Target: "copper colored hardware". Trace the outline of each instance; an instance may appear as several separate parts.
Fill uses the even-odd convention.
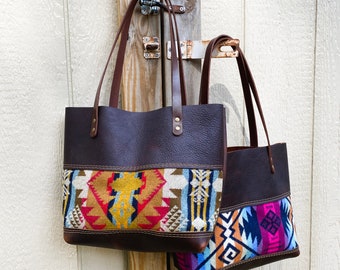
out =
[[[211,41],[207,40],[197,41],[188,40],[186,41],[180,41],[181,53],[183,59],[203,59],[207,45]],[[238,51],[227,48],[230,47],[239,47],[239,39],[232,39],[225,42],[221,43],[219,47],[213,51],[212,57],[217,58],[233,58],[238,57]],[[171,46],[170,42],[167,42],[167,58],[171,60]]]
[[[147,59],[156,59],[160,58],[160,45],[159,38],[157,37],[143,37],[144,54],[144,58]]]

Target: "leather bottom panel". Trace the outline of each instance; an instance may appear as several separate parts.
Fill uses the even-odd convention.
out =
[[[201,252],[207,245],[213,233],[179,233],[167,234],[159,232],[155,232],[121,231],[90,231],[75,229],[70,229],[64,228],[64,238],[67,243],[71,244],[91,246],[108,248],[124,250],[144,252]]]
[[[244,270],[255,268],[267,264],[281,260],[285,259],[292,258],[299,256],[300,252],[298,247],[292,250],[280,252],[277,253],[260,256],[255,257],[226,267],[222,268],[221,270],[231,269]]]

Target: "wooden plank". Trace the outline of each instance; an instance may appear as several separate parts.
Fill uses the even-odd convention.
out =
[[[166,253],[156,253],[158,252],[153,253],[149,252],[150,253],[140,252],[128,252],[128,268],[126,269],[144,270],[148,270],[167,269]]]
[[[116,1],[106,0],[98,2],[94,1],[71,1],[65,0],[68,7],[66,16],[68,16],[68,24],[67,26],[69,34],[69,70],[71,70],[69,81],[70,88],[70,105],[87,107],[93,104],[98,83],[112,44],[118,23],[117,14],[117,5]],[[108,270],[113,268],[119,270],[126,269],[126,258],[123,251],[110,250],[88,247],[84,247],[78,246],[78,257],[79,269],[85,270],[96,269]],[[108,105],[110,82],[112,75],[112,64],[108,71],[103,88],[101,99],[101,104]]]
[[[247,57],[258,87],[272,142],[286,141],[288,146],[291,186],[295,220],[297,225],[298,241],[302,252],[300,257],[269,265],[262,269],[309,269],[310,235],[311,189],[313,118],[314,53],[315,19],[315,0],[301,2],[293,1],[262,1],[246,1],[245,12],[246,16],[245,33],[246,44],[245,49]]]
[[[338,74],[340,69],[340,50],[339,46],[340,32],[340,9],[339,2],[333,1],[317,1],[317,16],[315,82],[314,132],[313,149],[313,177],[311,251],[311,264],[310,269],[339,269],[340,263],[340,236],[339,232],[340,216],[340,186],[339,182],[340,176],[340,109],[340,78]],[[327,248],[324,246],[327,242]]]
[[[1,13],[0,18],[0,117],[1,125],[0,134],[1,138],[0,151],[1,186],[0,191],[1,218],[0,231],[0,269],[77,269],[76,248],[65,244],[62,237],[61,198],[63,114],[63,109],[68,101],[65,66],[65,47],[63,15],[63,4],[61,0],[54,1],[42,0],[40,1],[1,1],[0,6]]]
[[[124,65],[122,83],[122,108],[132,111],[147,111],[162,107],[162,91],[161,68],[161,59],[147,60],[144,58],[143,39],[144,36],[155,36],[160,37],[159,16],[145,16],[141,14],[139,5],[138,5],[133,16],[129,32],[129,38]],[[127,6],[130,1],[128,0],[119,0],[119,13],[121,18],[123,16]]]
[[[200,10],[201,0],[189,0],[184,2],[186,9],[186,13],[181,15],[177,15],[176,17],[178,25],[180,38],[182,40],[201,40],[201,19]],[[187,90],[187,104],[197,104],[198,100],[199,92],[198,90],[200,81],[196,78],[200,78],[201,60],[195,59],[197,60],[184,61],[184,71]],[[170,76],[171,72],[170,65],[170,61],[165,59],[165,74],[163,74],[163,78],[165,85],[165,94],[166,104],[171,106],[171,83]],[[169,31],[168,18],[167,14],[164,14],[164,27],[163,31],[164,35],[164,42],[170,41],[169,35]],[[175,5],[183,5],[183,1],[175,0],[171,2]],[[166,56],[165,50],[163,54],[164,60]]]
[[[159,16],[145,16],[141,14],[138,7],[133,16],[129,32],[129,38],[124,65],[122,83],[122,94],[121,98],[122,104],[122,108],[132,111],[147,111],[162,107],[162,93],[161,60],[145,60],[143,54],[143,45],[142,41],[144,36],[160,37]],[[154,253],[128,252],[128,269],[149,270],[157,270],[166,269],[166,253]],[[121,18],[123,15],[130,0],[119,0],[119,13]]]

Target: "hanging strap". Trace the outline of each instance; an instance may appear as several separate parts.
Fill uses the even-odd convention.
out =
[[[268,146],[268,152],[271,172],[274,173],[275,172],[275,168],[272,156],[272,152],[268,132],[263,113],[258,94],[254,80],[248,64],[241,49],[238,47],[233,47],[233,49],[238,51],[239,55],[237,59],[239,67],[244,93],[244,94],[248,116],[248,121],[250,130],[250,134],[257,134],[253,105],[251,101],[250,92],[248,95],[249,87],[250,85],[251,92],[254,98],[261,120],[265,133]],[[222,42],[232,39],[230,36],[225,35],[221,35],[210,41],[206,51],[202,72],[201,86],[200,93],[200,102],[202,103],[208,101],[209,81],[210,73],[211,55],[213,50]]]
[[[98,86],[94,104],[92,118],[90,136],[92,137],[96,137],[98,132],[98,112],[100,93],[104,77],[119,37],[121,34],[121,43],[116,61],[113,84],[111,88],[110,101],[110,106],[114,107],[118,107],[119,92],[126,46],[128,37],[128,31],[135,5],[139,0],[132,0],[128,7],[125,15],[120,26],[112,47]],[[184,79],[181,56],[177,57],[175,49],[172,53],[171,68],[171,76],[172,104],[173,134],[178,136],[182,134],[183,130],[182,119],[182,98],[181,93],[185,93],[185,89],[181,89],[184,85]],[[167,9],[169,14],[170,40],[174,49],[175,47],[175,37],[178,41],[178,30],[174,30],[174,24],[177,29],[177,25],[170,0],[166,0],[167,6],[160,4],[160,6]]]
[[[123,69],[121,67],[120,69],[116,68],[114,72],[111,88],[110,101],[110,106],[117,108],[119,100],[119,92],[122,74]],[[122,35],[118,51],[115,67],[119,67],[123,66],[124,59],[125,55],[125,51],[127,43],[128,37],[129,23],[124,23],[122,30]],[[181,91],[182,105],[186,105],[186,95],[184,78],[183,63],[181,54],[178,59],[179,63],[180,78],[181,86]],[[170,3],[172,2],[167,2],[166,5],[160,2],[153,2],[160,7],[165,11],[170,13],[170,15],[174,17],[176,12],[176,8]],[[177,38],[174,40],[180,40],[178,32],[178,28],[176,18],[174,24],[175,33]],[[177,48],[180,48],[180,44],[177,43]],[[169,27],[172,27],[171,23]],[[171,11],[174,10],[174,12]]]
[[[242,86],[248,119],[249,132],[250,140],[250,145],[253,147],[257,147],[258,145],[257,129],[253,106],[250,89],[245,70],[241,58],[237,57],[237,61],[239,72],[241,79]],[[205,59],[202,71],[201,84],[201,88],[199,100],[199,104],[208,104],[209,92],[210,72],[211,56]],[[208,45],[205,53],[211,55],[215,48],[220,44],[225,41],[233,39],[225,34],[224,39],[216,38],[210,41]],[[234,46],[231,47],[235,50],[238,49]]]

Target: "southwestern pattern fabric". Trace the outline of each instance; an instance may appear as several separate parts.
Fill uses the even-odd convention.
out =
[[[217,170],[173,169],[155,169],[136,172],[125,172],[78,170],[64,170],[64,193],[63,209],[64,217],[64,227],[69,228],[93,230],[138,229],[147,229],[166,232],[202,231],[213,231],[218,214],[221,197],[223,177],[221,171]]]
[[[184,270],[209,270],[222,269],[232,264],[238,263],[263,255],[292,250],[298,247],[297,246],[290,196],[274,202],[254,206],[250,206],[239,209],[233,211],[220,213],[217,222],[214,235],[205,251],[197,254],[191,253],[176,253],[177,264],[179,269]]]

